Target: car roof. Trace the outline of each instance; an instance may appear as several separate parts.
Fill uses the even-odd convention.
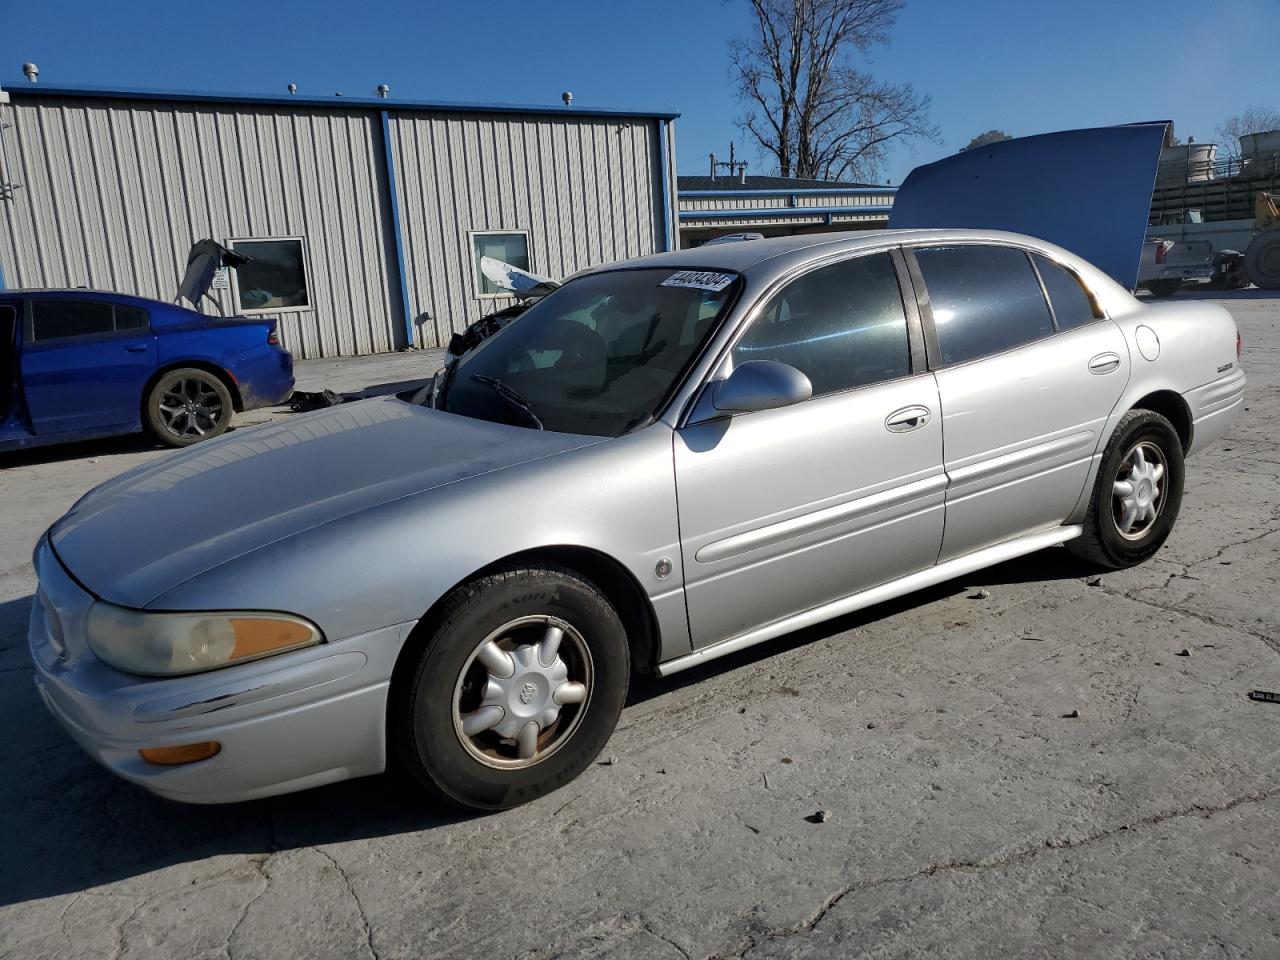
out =
[[[106,298],[134,302],[152,307],[173,307],[178,306],[157,299],[112,291],[89,288],[9,288],[0,290],[0,297],[6,296],[37,297],[56,299],[87,299]]]
[[[714,269],[746,272],[768,261],[802,252],[817,256],[899,243],[942,242],[955,240],[1029,243],[1039,246],[1051,246],[1034,238],[997,230],[929,229],[876,229],[856,232],[835,232],[766,238],[729,243],[708,245],[656,254],[593,267],[582,273],[645,267],[681,267],[689,269]]]

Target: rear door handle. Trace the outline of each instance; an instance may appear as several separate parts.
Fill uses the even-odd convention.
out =
[[[134,345],[129,345],[124,347],[125,351],[130,352],[144,352],[149,348],[144,344],[136,344]]]
[[[1093,357],[1089,362],[1088,366],[1091,373],[1099,375],[1110,373],[1119,368],[1121,362],[1119,355],[1113,352],[1106,352]]]
[[[931,413],[928,407],[914,405],[897,410],[886,417],[885,426],[890,432],[903,433],[915,430],[924,426],[930,421]]]

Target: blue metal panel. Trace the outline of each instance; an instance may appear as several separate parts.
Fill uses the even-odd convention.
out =
[[[669,120],[661,119],[657,122],[659,141],[662,214],[663,226],[663,243],[662,252],[674,250],[672,215],[670,192],[670,176],[668,126]]]
[[[850,196],[873,195],[892,195],[897,193],[898,187],[884,186],[886,187],[854,187],[770,189],[712,190],[682,190],[678,192],[681,198],[711,198],[801,196]]]
[[[6,289],[5,277],[4,274],[3,266],[4,265],[0,264],[0,290]]]
[[[571,108],[542,104],[523,104],[383,99],[367,97],[328,97],[185,91],[122,87],[118,88],[64,85],[40,83],[7,90],[14,97],[81,97],[215,103],[385,110],[389,109],[440,112],[462,112],[548,114],[570,117],[577,116],[617,116],[675,120],[681,115],[675,111],[575,106]]]
[[[410,305],[408,290],[403,238],[399,210],[398,190],[390,130],[389,113],[385,109],[380,111],[381,131],[382,135],[381,139],[384,167],[388,185],[393,246],[406,342],[406,347],[414,347],[414,320]]]
[[[721,210],[680,210],[679,217],[683,220],[782,217],[793,217],[809,215],[819,216],[851,214],[888,214],[894,209],[894,205],[865,205],[844,207],[824,206]]]
[[[1011,230],[1053,242],[1090,261],[1130,290],[1135,286],[1166,121],[1069,131],[1008,140],[972,150],[914,169],[898,191],[889,225],[893,228],[971,228]]]

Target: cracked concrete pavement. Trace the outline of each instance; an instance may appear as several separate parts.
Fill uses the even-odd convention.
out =
[[[1223,300],[1242,326],[1250,384],[1246,411],[1223,443],[1189,463],[1183,513],[1167,546],[1145,566],[1100,577],[1054,549],[754,649],[663,682],[638,680],[611,746],[616,764],[594,766],[577,782],[523,809],[474,818],[432,808],[386,776],[235,807],[189,808],[157,800],[101,771],[58,729],[33,692],[24,630],[34,581],[26,560],[37,534],[89,486],[159,452],[129,440],[0,460],[0,731],[0,798],[5,846],[0,882],[0,957],[377,957],[647,958],[892,956],[1273,957],[1280,955],[1280,784],[1276,779],[1280,707],[1247,700],[1249,688],[1280,689],[1280,298],[1244,290]],[[346,388],[415,377],[436,358],[410,355],[307,368],[307,375]]]

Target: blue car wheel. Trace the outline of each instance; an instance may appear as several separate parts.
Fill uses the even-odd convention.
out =
[[[233,402],[229,390],[218,377],[207,371],[194,368],[183,368],[168,372],[156,382],[146,400],[146,419],[151,432],[162,442],[172,446],[182,447],[221,435],[227,430],[234,412]]]

